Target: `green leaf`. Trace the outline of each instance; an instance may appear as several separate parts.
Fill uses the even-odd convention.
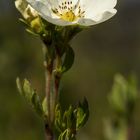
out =
[[[128,85],[128,89],[129,97],[130,102],[135,102],[137,98],[137,92],[138,94],[137,87],[137,81],[136,77],[132,75],[130,78]]]
[[[73,49],[69,46],[68,45],[66,52],[64,60],[62,67],[62,73],[63,73],[69,70],[72,66],[74,62],[74,53]]]
[[[72,133],[70,129],[67,129],[66,136],[65,135],[66,139],[65,137],[66,140],[71,140],[71,137]]]
[[[62,117],[62,112],[61,108],[59,104],[56,105],[55,114],[55,125],[56,129],[60,132],[63,132],[66,128],[66,124],[63,122]]]
[[[134,108],[134,105],[136,101],[137,97],[137,92],[136,79],[133,77],[128,80],[125,79],[122,75],[118,74],[115,77],[114,82],[111,93],[109,96],[109,101],[111,105],[116,113],[124,115],[128,115],[129,116],[132,112]]]
[[[84,126],[87,121],[89,117],[89,112],[88,103],[86,99],[86,97],[82,103],[79,103],[79,105],[75,112],[76,112],[77,117],[76,128],[79,129]]]
[[[71,105],[68,110],[66,110],[64,114],[63,119],[66,124],[66,128],[69,128],[75,130],[76,128],[76,117],[74,113],[74,109]]]
[[[36,95],[38,94],[34,92],[33,96],[32,97],[32,104],[37,113],[41,116],[43,115],[43,111],[40,99],[38,95]]]
[[[58,140],[76,140],[76,133],[78,129],[79,129],[87,122],[89,115],[88,103],[86,99],[85,98],[81,104],[80,102],[78,108],[75,109],[74,107],[70,105],[68,109],[62,114],[61,108],[60,105],[58,105],[56,106],[55,117],[55,128],[57,129],[58,133]]]
[[[114,82],[111,93],[109,97],[109,99],[110,103],[114,110],[115,111],[119,113],[125,113],[126,111],[127,94],[128,94],[127,91],[127,84],[128,84],[126,80],[119,74],[117,74],[114,79]]]
[[[29,81],[26,79],[24,80],[23,89],[25,98],[30,102],[31,102],[32,97],[34,93],[34,91],[31,86]]]
[[[80,25],[77,26],[78,25],[72,26],[65,27],[66,33],[68,34],[65,34],[64,39],[66,35],[67,36],[67,40],[68,42],[73,39],[76,35],[84,29],[85,28],[78,26]]]
[[[44,112],[43,111],[43,110],[40,99],[39,98],[39,97],[35,91],[35,90],[32,89],[30,82],[26,79],[24,80],[23,85],[24,86],[22,86],[19,78],[16,79],[17,87],[20,93],[27,101],[35,110],[42,118]]]
[[[61,133],[58,139],[59,140],[67,140],[66,137],[67,130],[65,130],[65,131]]]
[[[23,93],[23,91],[20,80],[18,77],[16,80],[17,88],[20,94],[22,95]]]
[[[48,110],[47,105],[47,101],[46,97],[45,97],[42,103],[42,108],[45,116],[48,116]]]

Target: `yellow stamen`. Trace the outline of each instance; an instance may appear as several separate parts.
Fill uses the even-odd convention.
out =
[[[53,13],[60,17],[62,19],[69,22],[72,22],[78,19],[79,18],[84,17],[84,15],[85,11],[82,11],[80,6],[79,5],[79,0],[78,3],[75,5],[73,5],[72,1],[68,1],[66,2],[67,1],[63,2],[60,6],[59,4],[58,8],[56,8],[52,9]],[[76,8],[78,11],[77,10],[76,15],[75,12]]]
[[[59,16],[63,19],[63,20],[71,22],[76,20],[77,18],[73,12],[71,11],[67,11],[69,12],[66,12]]]

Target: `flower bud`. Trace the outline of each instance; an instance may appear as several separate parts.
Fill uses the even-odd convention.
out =
[[[30,28],[27,29],[31,31],[30,32],[39,34],[42,33],[43,29],[43,24],[39,15],[38,16],[38,12],[31,7],[26,0],[16,0],[15,3],[15,5],[18,10],[22,15],[24,17],[25,21],[29,26]]]
[[[33,30],[37,33],[41,33],[43,30],[43,25],[39,16],[37,17],[31,21],[30,25]]]
[[[15,5],[18,10],[22,15],[24,18],[25,19],[28,21],[30,21],[37,17],[38,17],[38,15],[37,11],[36,11],[28,4],[26,0],[16,0],[15,3]]]

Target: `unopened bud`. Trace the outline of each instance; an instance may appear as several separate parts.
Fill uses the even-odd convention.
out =
[[[33,20],[34,18],[38,17],[38,15],[37,11],[36,11],[28,4],[26,0],[16,0],[15,3],[15,5],[18,10],[22,15],[24,18],[25,19],[29,21]]]

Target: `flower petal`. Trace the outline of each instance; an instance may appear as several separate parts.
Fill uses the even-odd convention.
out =
[[[46,2],[45,3],[41,1],[37,0],[27,0],[31,5],[40,15],[40,16],[49,22],[53,24],[55,24],[61,26],[66,26],[76,24],[76,22],[69,22],[62,19],[56,15],[52,12],[52,8],[51,6],[52,2],[51,4]],[[51,1],[53,2],[55,0]]]
[[[51,9],[50,5],[47,0],[27,0],[27,1],[40,15],[42,13],[48,16],[51,16]]]
[[[76,24],[76,22],[69,22],[64,20],[60,18],[53,18],[49,16],[47,16],[43,14],[41,14],[42,18],[43,18],[49,22],[56,25],[63,26],[67,26]]]
[[[116,9],[112,9],[107,11],[106,11],[97,15],[96,17],[92,18],[83,18],[78,21],[78,25],[79,24],[83,26],[89,26],[98,24],[105,21],[109,19],[116,14],[117,10]]]
[[[16,8],[22,13],[24,13],[25,9],[27,8],[28,4],[26,1],[27,0],[16,0],[15,3]]]
[[[117,0],[81,0],[81,4],[83,8],[83,9],[85,12],[85,16],[86,18],[90,18],[93,17],[99,13],[107,11],[108,9],[112,9],[116,6],[117,2]]]
[[[15,3],[15,5],[18,10],[22,15],[25,19],[29,19],[30,17],[30,19],[34,18],[38,16],[38,13],[28,4],[26,0],[16,0]]]

